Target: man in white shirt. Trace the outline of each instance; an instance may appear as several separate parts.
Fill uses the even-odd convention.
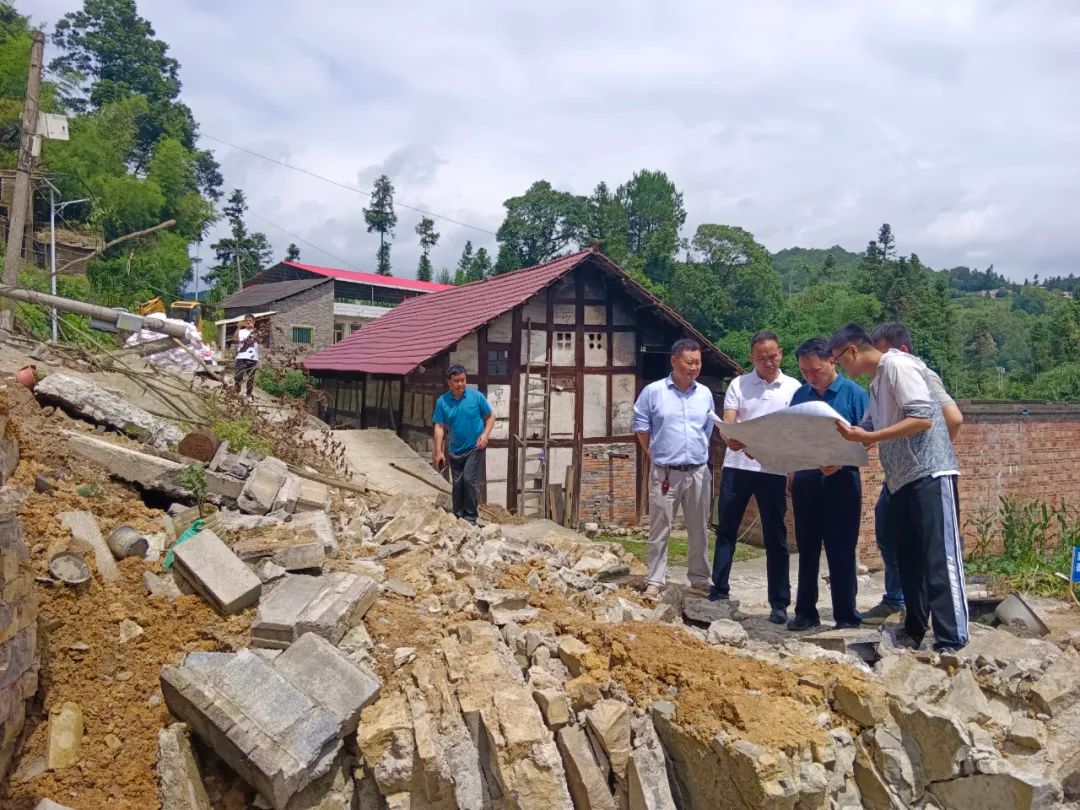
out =
[[[234,380],[236,392],[240,393],[242,384],[246,383],[246,394],[248,398],[252,398],[256,371],[259,361],[259,347],[253,314],[245,314],[242,319],[235,335],[234,342],[237,347],[235,362]]]
[[[729,578],[741,523],[750,498],[754,497],[758,507],[767,558],[768,597],[771,609],[769,620],[777,624],[787,623],[787,608],[791,601],[789,573],[789,553],[785,521],[787,506],[787,475],[765,472],[759,463],[744,452],[744,444],[725,438],[728,449],[725,455],[719,499],[719,514],[710,599],[715,601],[730,598]],[[761,331],[752,336],[750,358],[755,370],[734,379],[727,389],[723,409],[723,421],[730,423],[745,421],[786,408],[801,383],[780,370],[783,353],[776,335],[768,331]]]

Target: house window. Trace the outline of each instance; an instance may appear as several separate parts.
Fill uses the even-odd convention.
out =
[[[505,349],[488,349],[488,362],[487,373],[490,375],[508,375],[508,366],[509,350]]]
[[[334,341],[335,343],[343,339],[345,332],[345,324],[340,322],[335,322],[334,327]]]
[[[292,342],[295,344],[310,345],[313,341],[313,329],[310,327],[302,327],[294,326],[292,329]]]
[[[604,348],[603,339],[603,333],[587,333],[587,343],[588,349],[602,350]]]
[[[350,334],[354,333],[361,328],[362,324],[357,322],[354,322],[349,324],[349,330]]]
[[[556,332],[555,339],[555,349],[560,350],[568,351],[573,349],[573,332]]]

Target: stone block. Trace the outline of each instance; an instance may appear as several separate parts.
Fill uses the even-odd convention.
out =
[[[930,785],[929,792],[945,810],[1028,810],[1050,810],[1061,807],[1062,792],[1059,784],[1050,780],[1019,772],[1005,772],[992,774],[976,774]]]
[[[290,471],[287,475],[277,494],[274,499],[270,512],[279,513],[281,512],[290,514],[295,511],[301,487],[301,479]]]
[[[34,810],[74,810],[69,806],[60,804],[50,799],[42,799],[34,806]]]
[[[664,750],[649,715],[632,718],[631,723],[633,745],[627,770],[628,810],[676,810],[666,767]]]
[[[1044,712],[1053,716],[1064,711],[1073,705],[1080,697],[1078,686],[1080,682],[1080,655],[1071,650],[1049,665],[1043,675],[1031,687],[1031,696],[1036,705]]]
[[[738,608],[738,601],[728,600],[711,601],[706,597],[687,593],[682,600],[682,613],[687,622],[707,627],[716,621],[723,619],[732,620],[734,611]]]
[[[331,517],[325,511],[310,511],[294,514],[289,526],[297,533],[313,533],[316,538],[321,541],[327,554],[333,553],[338,547],[338,541]]]
[[[276,499],[289,474],[287,467],[281,460],[273,457],[267,457],[257,464],[245,483],[237,501],[238,508],[245,513],[263,515],[272,511]]]
[[[61,523],[68,529],[75,540],[89,545],[93,552],[95,561],[95,566],[99,574],[106,583],[116,583],[119,579],[119,571],[114,558],[101,532],[96,518],[92,513],[85,511],[60,512],[57,516]]]
[[[570,723],[572,718],[569,697],[559,689],[535,689],[533,693],[533,697],[539,707],[544,720],[548,727],[554,731]]]
[[[875,684],[867,683],[854,686],[845,682],[838,682],[833,691],[833,707],[839,712],[864,727],[872,727],[885,721],[889,716],[889,710],[887,698],[883,690]]]
[[[556,740],[566,774],[568,787],[576,810],[616,810],[615,799],[608,787],[607,781],[595,759],[585,733],[580,726],[567,726],[559,729]]]
[[[630,706],[620,701],[608,699],[601,701],[585,713],[588,726],[595,735],[607,757],[615,774],[621,779],[625,778],[631,747]]]
[[[75,765],[81,757],[84,726],[81,707],[75,702],[66,702],[50,711],[48,725],[47,758],[47,767],[51,770],[61,770]]]
[[[362,709],[377,698],[381,687],[380,679],[370,669],[356,664],[327,640],[313,633],[306,633],[274,660],[274,669],[325,709],[339,721],[341,737],[355,733]]]
[[[937,699],[947,687],[949,679],[947,672],[921,662],[909,653],[885,655],[875,666],[875,670],[881,678],[882,683],[889,694],[908,701],[920,698]]]
[[[992,713],[989,703],[969,669],[964,668],[959,670],[950,680],[948,690],[938,702],[939,706],[950,711],[959,717],[965,722],[973,722],[981,725],[992,719]]]
[[[296,512],[312,511],[319,512],[327,512],[330,507],[330,488],[325,484],[301,477],[300,489],[296,503]]]
[[[748,634],[740,623],[727,619],[718,619],[710,624],[707,630],[706,639],[710,644],[725,645],[737,647],[742,647],[748,640]]]
[[[162,810],[210,810],[210,804],[190,741],[187,726],[182,723],[176,723],[158,732],[158,757],[157,768],[159,783],[159,793]]]
[[[588,671],[588,656],[593,653],[592,648],[573,636],[563,636],[558,639],[558,653],[560,661],[566,666],[572,677],[576,677]]]
[[[192,587],[218,610],[226,614],[236,613],[257,602],[261,594],[262,582],[218,536],[209,530],[203,530],[174,548],[175,565],[178,572]]]
[[[304,634],[310,631],[336,645],[352,625],[356,625],[375,601],[380,588],[370,578],[345,572],[334,572],[323,576],[290,575],[274,587],[261,602],[252,625],[252,642],[255,646],[283,649]]]
[[[1045,727],[1039,720],[1022,716],[1018,716],[1013,722],[1009,729],[1008,734],[1009,741],[1023,748],[1033,751],[1041,750],[1045,746],[1048,734]]]
[[[914,706],[909,708],[899,707],[895,714],[905,740],[912,743],[917,754],[913,763],[921,774],[923,782],[930,783],[953,779],[961,774],[973,748],[973,741],[970,733],[956,718],[936,708]]]

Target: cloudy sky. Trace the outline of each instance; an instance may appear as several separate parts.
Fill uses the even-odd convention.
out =
[[[183,94],[205,134],[363,190],[383,171],[392,176],[398,202],[439,213],[435,267],[454,265],[466,238],[493,251],[504,198],[522,193],[537,178],[585,195],[602,179],[614,188],[641,167],[666,171],[685,194],[687,236],[702,222],[741,225],[773,251],[792,246],[863,248],[882,221],[891,222],[901,253],[915,252],[934,267],[990,265],[1014,278],[1080,271],[1080,5],[1072,0],[968,0],[712,2],[609,0],[590,2],[331,2],[327,0],[140,0],[139,7],[180,62]],[[362,212],[366,197],[205,138],[221,162],[227,190],[241,186],[249,196],[252,227],[267,232],[278,253],[297,240],[305,261],[371,270],[378,239],[365,231]],[[401,207],[392,256],[396,275],[413,276],[419,251],[413,229],[421,214]],[[82,3],[71,0],[19,0],[18,9],[47,25]]]

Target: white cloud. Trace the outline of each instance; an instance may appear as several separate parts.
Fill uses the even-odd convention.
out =
[[[582,194],[604,179],[614,187],[640,168],[665,169],[685,193],[688,236],[701,221],[742,225],[774,251],[791,245],[863,247],[883,220],[891,223],[901,252],[915,252],[934,267],[981,261],[1016,277],[1075,271],[1080,259],[1073,223],[1080,198],[1080,107],[1068,102],[1080,92],[1080,10],[1067,0],[1037,4],[967,0],[944,4],[930,0],[883,5],[847,0],[813,4],[776,0],[750,4],[656,3],[643,0],[544,4],[412,2],[142,0],[139,7],[181,62],[185,96],[205,132],[348,184],[366,187],[381,170],[391,175],[400,200],[494,232],[502,218],[501,202],[540,178]],[[227,188],[244,187],[254,212],[359,267],[372,267],[377,241],[363,226],[364,197],[208,141],[222,162]],[[434,264],[453,266],[466,238],[494,250],[493,237],[442,221]],[[396,273],[411,275],[419,252],[412,229],[421,214],[401,209],[393,251]],[[35,0],[19,6],[40,21],[51,21],[78,4],[69,0]],[[256,219],[282,254],[291,237]],[[305,260],[335,264],[332,258],[302,245]]]

